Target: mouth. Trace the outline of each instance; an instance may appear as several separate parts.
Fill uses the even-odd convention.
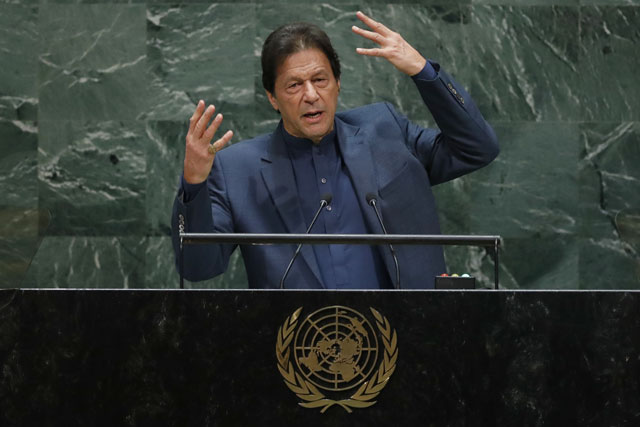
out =
[[[320,111],[312,111],[303,115],[303,118],[308,122],[314,123],[320,120],[324,112]]]

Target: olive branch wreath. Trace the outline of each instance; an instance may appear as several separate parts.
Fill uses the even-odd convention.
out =
[[[392,330],[387,319],[374,309],[370,309],[376,320],[376,325],[382,336],[382,341],[384,345],[384,357],[378,368],[369,381],[364,382],[349,399],[334,400],[327,398],[317,387],[294,370],[290,357],[290,345],[303,307],[299,307],[291,316],[286,318],[284,323],[278,330],[276,346],[277,365],[287,387],[304,401],[298,404],[306,408],[322,408],[320,412],[323,413],[333,405],[339,405],[349,413],[353,412],[351,408],[364,408],[372,406],[376,403],[375,399],[386,385],[389,379],[395,370],[398,353],[396,331]]]

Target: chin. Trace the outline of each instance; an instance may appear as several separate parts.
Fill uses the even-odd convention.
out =
[[[328,134],[332,130],[330,126],[327,126],[321,129],[314,129],[309,131],[308,133],[309,137],[307,138],[311,139],[315,139],[318,138],[320,139]]]

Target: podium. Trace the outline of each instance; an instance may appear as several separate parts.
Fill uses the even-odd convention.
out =
[[[259,233],[187,233],[181,232],[177,235],[179,239],[178,262],[178,269],[180,273],[180,288],[184,290],[184,278],[182,274],[184,270],[184,245],[195,245],[223,243],[259,245],[264,245],[294,243],[298,245],[286,271],[290,268],[295,260],[302,245],[330,244],[385,245],[390,249],[395,265],[395,276],[394,287],[401,290],[399,264],[393,248],[393,244],[406,245],[423,245],[478,246],[492,252],[494,264],[494,288],[499,289],[499,262],[500,236],[494,235],[420,235],[386,234],[382,235],[366,234],[299,234],[291,233],[281,234]],[[433,278],[424,278],[425,288],[433,288],[433,284],[425,282]],[[282,290],[286,272],[279,284]]]
[[[401,291],[157,290],[49,290],[9,289],[0,291],[0,425],[128,426],[167,425],[189,426],[300,425],[310,426],[523,425],[620,425],[637,423],[640,407],[640,291]],[[360,407],[353,396],[364,386]],[[348,386],[348,377],[355,387],[341,391],[329,390]],[[290,365],[296,384],[287,379]]]

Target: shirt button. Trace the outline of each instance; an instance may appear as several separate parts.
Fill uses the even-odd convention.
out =
[[[322,178],[321,181],[322,184],[326,184],[327,180],[326,178]]]
[[[329,211],[332,211],[332,207],[333,206],[329,205],[325,208]]]

